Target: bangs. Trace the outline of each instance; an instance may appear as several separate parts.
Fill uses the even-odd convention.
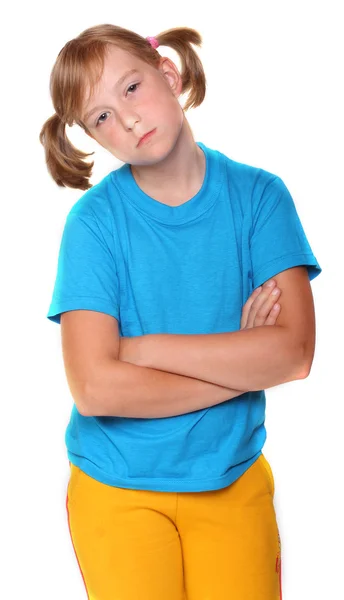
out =
[[[96,40],[83,45],[72,40],[61,51],[55,64],[51,77],[51,96],[57,100],[55,109],[63,121],[65,121],[70,127],[75,122],[86,130],[87,128],[83,121],[86,106],[95,89],[101,78],[104,67],[104,61],[108,48],[109,44],[102,41]]]
[[[105,44],[101,42],[93,42],[95,43],[88,47],[80,62],[79,73],[79,80],[76,84],[76,87],[79,91],[78,100],[75,106],[75,110],[77,114],[78,121],[86,130],[87,128],[84,122],[85,108],[93,94],[95,89],[99,82],[102,76],[104,68],[104,63],[109,46],[109,44]]]

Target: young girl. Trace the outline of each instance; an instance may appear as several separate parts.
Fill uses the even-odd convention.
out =
[[[45,148],[47,168],[57,184],[86,191],[67,214],[60,247],[56,280],[48,318],[61,325],[63,356],[69,386],[75,402],[65,436],[71,472],[67,496],[67,515],[72,540],[89,600],[276,600],[281,598],[281,549],[274,505],[274,477],[262,450],[266,439],[264,389],[308,376],[314,355],[315,319],[310,281],[322,272],[304,232],[291,195],[281,179],[270,172],[235,161],[195,140],[184,113],[204,100],[206,83],[202,65],[192,45],[202,45],[199,33],[189,28],[174,28],[148,39],[115,25],[101,25],[88,29],[66,44],[59,53],[51,74],[51,95],[56,113],[45,122],[39,138]],[[83,161],[89,155],[75,148],[66,137],[65,126],[76,124],[124,164],[92,187],[89,181],[93,164]],[[183,71],[156,50],[159,45],[172,47],[180,56]],[[187,102],[182,109],[178,97],[188,91]]]

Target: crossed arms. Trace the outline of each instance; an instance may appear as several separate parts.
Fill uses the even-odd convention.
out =
[[[264,326],[227,333],[199,335],[153,334],[132,338],[122,338],[119,359],[143,367],[147,367],[194,378],[236,390],[251,391],[266,389],[292,380],[307,377],[310,371],[313,359],[315,346],[315,321],[313,297],[306,267],[296,267],[282,272],[273,277],[282,292],[281,299],[282,311],[275,326]]]
[[[282,293],[280,298],[281,312],[274,326],[262,326],[228,333],[197,335],[152,334],[131,338],[121,338],[118,359],[98,371],[93,390],[89,390],[88,403],[89,408],[84,416],[121,416],[143,418],[156,418],[181,414],[208,407],[239,396],[245,392],[266,389],[292,380],[305,378],[309,374],[313,360],[315,344],[315,321],[313,297],[306,267],[296,267],[284,271],[273,277]]]

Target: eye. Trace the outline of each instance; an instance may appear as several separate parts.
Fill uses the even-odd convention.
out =
[[[136,89],[132,91],[136,91],[137,87],[141,84],[137,83],[135,84],[133,84],[128,87],[127,92],[128,94],[128,92],[131,88],[135,88]]]
[[[101,114],[96,123],[96,126],[98,126],[98,125],[103,123],[104,121],[101,120],[102,117],[108,113],[106,112],[105,112]]]
[[[104,120],[101,120],[104,115],[108,114],[109,113],[106,112],[102,113],[96,122],[96,126],[100,125],[100,124],[104,123]],[[130,89],[131,91],[131,88],[135,88],[136,89],[132,90],[132,93],[135,92],[138,87],[139,87],[140,83],[136,83],[129,86],[127,90],[127,95]]]

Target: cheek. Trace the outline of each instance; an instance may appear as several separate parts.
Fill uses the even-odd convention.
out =
[[[149,105],[152,110],[156,109],[160,113],[169,112],[173,111],[173,107],[176,102],[176,98],[173,93],[169,85],[162,80],[159,84],[149,91],[147,89],[147,93],[143,99],[143,104]]]
[[[107,150],[111,151],[122,146],[123,142],[121,135],[115,127],[107,127],[105,132],[105,128],[101,133],[98,133],[96,141],[98,142],[100,146]]]
[[[167,91],[164,95],[160,96],[158,103],[156,99],[153,102],[151,110],[152,113],[159,121],[169,123],[179,123],[181,118],[181,114],[180,114],[182,110],[177,98]]]

